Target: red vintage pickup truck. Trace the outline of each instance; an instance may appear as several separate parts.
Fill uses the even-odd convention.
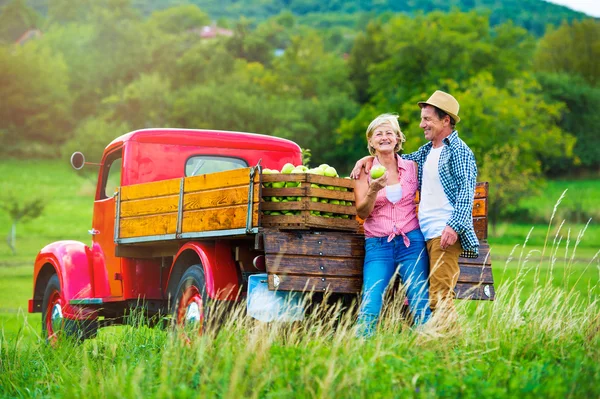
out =
[[[237,132],[177,129],[146,129],[128,133],[116,139],[106,147],[101,161],[95,196],[90,245],[75,241],[58,241],[45,246],[36,257],[33,276],[33,297],[29,302],[29,313],[41,312],[43,334],[52,343],[63,333],[81,340],[95,336],[100,326],[123,323],[134,309],[142,309],[147,316],[171,315],[177,324],[191,326],[201,331],[209,316],[207,303],[244,301],[251,277],[261,274],[270,291],[290,292],[307,290],[355,295],[360,292],[362,278],[363,240],[353,204],[353,181],[332,177],[304,175],[268,175],[261,173],[263,168],[280,169],[285,163],[302,164],[301,149],[291,141],[270,136]],[[482,247],[480,259],[463,259],[457,293],[459,298],[494,299],[493,282],[487,244],[487,185],[479,185],[473,214]],[[268,200],[279,194],[296,197],[296,201],[278,204]],[[84,158],[77,152],[71,160],[77,169],[83,166]],[[296,181],[291,187],[273,188],[273,181]],[[340,201],[310,201],[316,196]]]

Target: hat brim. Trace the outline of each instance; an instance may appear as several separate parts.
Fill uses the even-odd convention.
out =
[[[453,118],[454,121],[456,125],[456,123],[460,122],[460,117],[457,115],[441,108],[437,105],[430,103],[429,103],[425,101],[422,101],[417,103],[421,109],[424,105],[428,105],[433,106],[443,111]]]

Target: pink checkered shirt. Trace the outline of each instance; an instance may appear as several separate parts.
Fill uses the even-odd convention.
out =
[[[403,160],[397,155],[398,168],[402,190],[402,198],[394,204],[387,199],[386,194],[386,188],[379,190],[373,210],[364,222],[364,229],[366,238],[377,237],[383,237],[387,236],[389,243],[396,235],[401,235],[406,246],[410,246],[410,241],[406,235],[406,233],[419,228],[419,225],[416,212],[415,195],[418,188],[417,171],[417,165],[412,161]],[[373,162],[373,166],[379,164],[376,157]],[[387,182],[393,184],[397,182]]]

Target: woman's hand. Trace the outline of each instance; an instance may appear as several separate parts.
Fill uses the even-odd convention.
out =
[[[372,156],[366,156],[357,161],[350,175],[350,177],[354,179],[358,179],[360,176],[361,171],[364,167],[365,170],[366,175],[367,174],[369,173],[372,166],[374,157]]]
[[[380,178],[371,180],[371,182],[369,186],[369,191],[376,193],[378,192],[382,189],[387,186],[388,176],[388,172],[386,171]]]

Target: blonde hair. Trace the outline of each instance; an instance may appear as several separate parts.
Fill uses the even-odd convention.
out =
[[[402,145],[406,140],[406,139],[400,128],[398,121],[398,114],[386,113],[378,116],[370,123],[366,131],[366,137],[368,142],[367,147],[369,152],[372,156],[376,156],[376,150],[368,143],[373,134],[375,130],[380,126],[387,123],[392,126],[392,129],[396,135],[397,139],[398,139],[395,148],[394,146],[394,151],[397,152],[403,148]]]

